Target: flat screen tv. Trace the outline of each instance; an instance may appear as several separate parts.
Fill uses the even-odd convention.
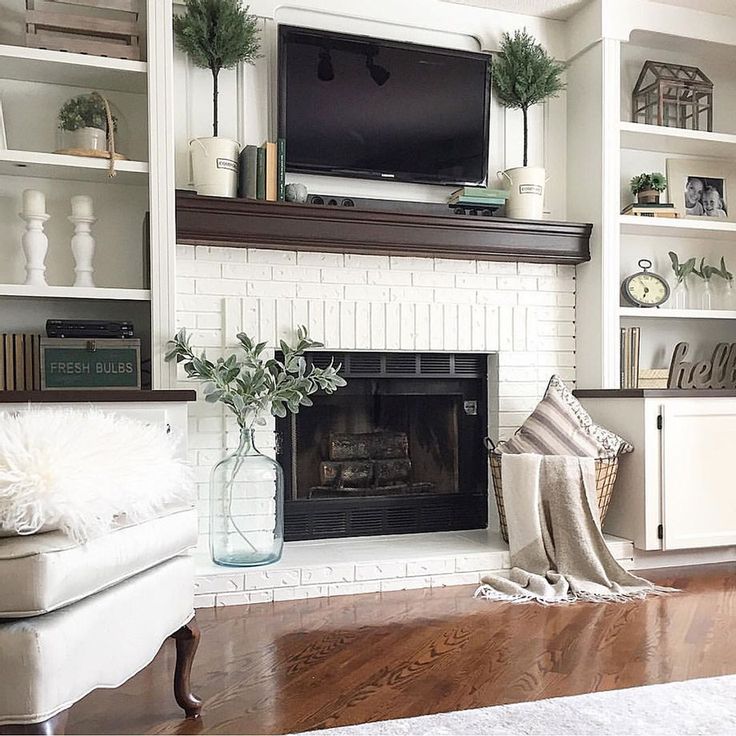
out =
[[[486,182],[488,159],[490,55],[286,26],[279,26],[279,136],[286,139],[286,165],[287,171],[449,185],[479,185]]]

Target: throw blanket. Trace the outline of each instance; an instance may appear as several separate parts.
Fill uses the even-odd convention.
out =
[[[162,427],[94,410],[71,411],[30,408],[17,413],[0,413],[0,534],[26,534],[59,529],[80,543],[91,537],[106,533],[123,514],[128,522],[138,522],[154,516],[169,505],[192,505],[193,499],[190,472],[184,461],[178,458],[175,444]]]
[[[514,455],[504,454],[502,458],[503,498],[507,519],[512,570],[508,578],[492,575],[485,577],[475,596],[519,602],[532,601],[548,604],[580,600],[621,601],[671,590],[657,586],[624,570],[613,557],[602,536],[596,496],[594,459],[568,456]]]

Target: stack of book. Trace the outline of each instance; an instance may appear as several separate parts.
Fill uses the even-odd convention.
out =
[[[13,391],[20,391],[41,390],[40,335],[20,333],[12,334],[0,334],[0,390]]]
[[[679,217],[679,213],[674,208],[674,204],[668,203],[653,203],[649,204],[631,203],[622,210],[622,214],[645,217],[654,217],[675,218]]]
[[[640,327],[621,328],[620,329],[620,383],[622,389],[629,389],[638,388],[640,343]]]
[[[244,198],[271,201],[285,201],[285,140],[281,137],[275,142],[264,142],[262,146],[248,145],[240,152],[239,163],[239,197]]]
[[[449,205],[464,205],[468,206],[497,208],[504,205],[509,195],[508,191],[486,187],[462,187],[451,194],[449,200]]]

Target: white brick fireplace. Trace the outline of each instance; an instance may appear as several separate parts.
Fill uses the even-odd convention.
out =
[[[498,393],[491,397],[491,430],[503,437],[514,431],[537,403],[552,372],[571,382],[575,380],[575,270],[573,266],[267,250],[226,247],[177,246],[177,320],[192,333],[192,344],[216,357],[235,342],[235,334],[241,330],[275,346],[299,324],[307,325],[312,336],[324,342],[327,350],[424,351],[456,351],[489,353],[498,355]],[[450,549],[449,539],[469,538],[468,533],[423,535],[425,553],[410,556],[404,543],[398,559],[356,562],[348,572],[339,566],[332,572],[299,569],[282,564],[245,573],[211,569],[200,579],[199,605],[249,602],[402,587],[468,582],[493,563],[486,555],[471,571],[466,548]],[[199,402],[190,408],[189,456],[195,468],[200,507],[202,554],[206,554],[209,470],[237,440],[237,428],[219,407]],[[334,564],[344,558],[344,548],[354,542],[335,541],[290,543],[310,548],[312,555],[334,554]],[[423,575],[411,576],[410,571],[421,570],[430,536],[443,541]],[[261,449],[273,450],[273,431],[260,432]],[[253,514],[270,513],[266,504]]]

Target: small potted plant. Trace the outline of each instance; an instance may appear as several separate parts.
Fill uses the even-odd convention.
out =
[[[639,204],[655,204],[659,203],[661,193],[667,189],[667,179],[662,173],[656,172],[650,173],[643,173],[632,178],[630,182],[630,188],[633,195],[635,195]]]
[[[108,111],[104,98],[98,92],[94,92],[69,99],[62,107],[58,116],[58,125],[59,129],[71,134],[69,145],[65,147],[88,153],[108,151],[109,137]],[[109,118],[112,122],[113,132],[117,132],[117,118],[111,114]]]
[[[498,58],[494,61],[493,73],[494,87],[498,101],[504,107],[521,110],[523,118],[523,165],[498,173],[508,182],[510,193],[506,206],[506,216],[530,219],[540,219],[543,213],[544,191],[547,178],[544,167],[528,166],[528,112],[531,107],[557,95],[566,87],[562,77],[566,65],[557,61],[525,30],[517,31],[512,36],[504,32]]]
[[[241,8],[239,0],[187,0],[185,13],[174,17],[174,32],[178,47],[187,54],[196,66],[210,70],[213,82],[213,137],[194,138],[190,143],[194,186],[199,194],[234,197],[237,192],[239,142],[219,136],[218,87],[220,70],[233,68],[240,63],[253,64],[259,56],[260,44],[260,35],[257,18],[248,13],[249,7]]]
[[[182,363],[187,376],[202,382],[206,402],[223,404],[234,414],[240,429],[239,447],[214,467],[210,478],[210,544],[213,561],[229,566],[248,566],[266,564],[280,559],[283,542],[283,473],[279,463],[257,451],[255,444],[255,426],[266,424],[266,415],[285,417],[313,404],[309,396],[320,390],[330,395],[347,382],[339,375],[340,366],[330,365],[324,368],[308,365],[304,352],[324,345],[309,338],[306,327],[298,327],[294,343],[280,342],[282,357],[267,357],[266,343],[258,343],[243,333],[237,335],[240,351],[210,362],[204,353],[195,354],[185,330],[181,330],[171,342],[166,359]]]

